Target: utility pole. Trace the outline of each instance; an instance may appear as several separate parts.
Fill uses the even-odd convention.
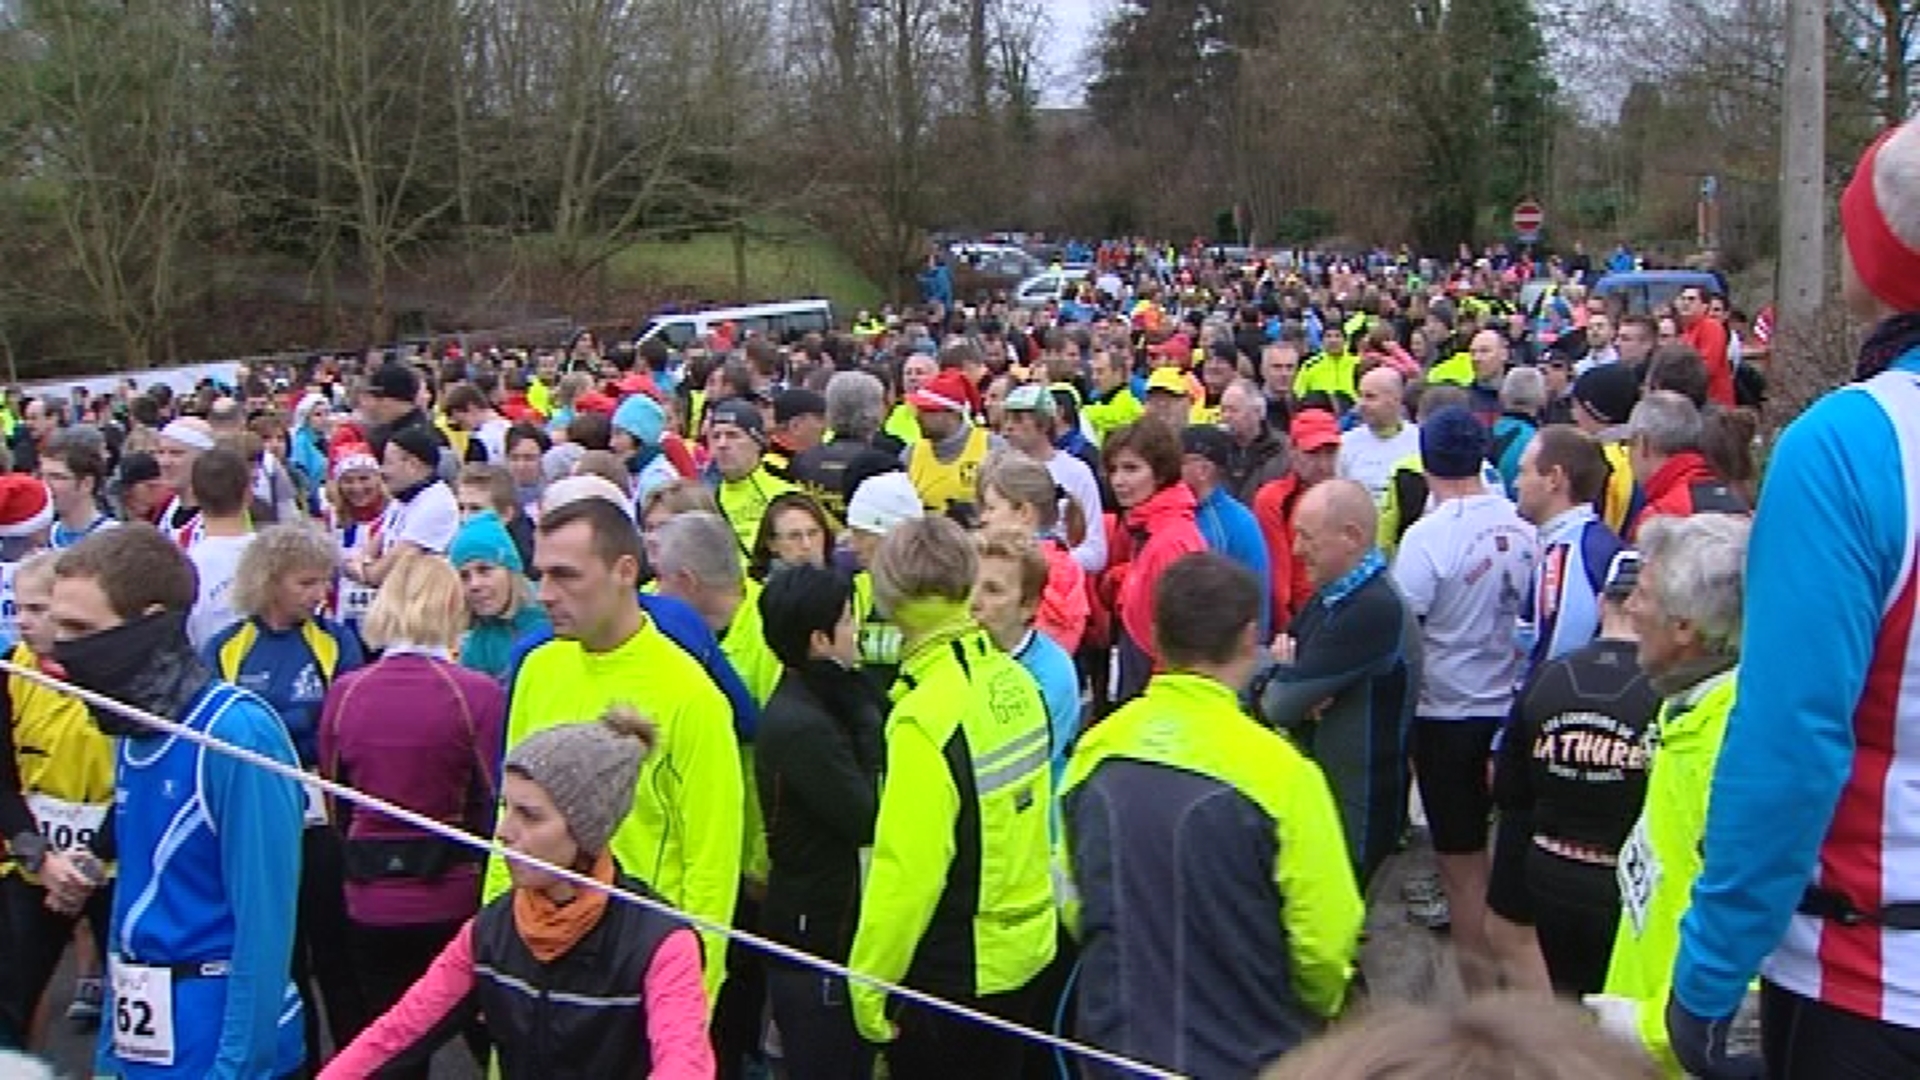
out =
[[[1771,373],[1788,401],[1781,402],[1789,416],[1825,386],[1818,369],[1826,358],[1812,355],[1820,346],[1821,309],[1825,298],[1826,253],[1825,126],[1825,9],[1820,0],[1786,0],[1786,63],[1780,161],[1780,244],[1776,283],[1778,319],[1773,341],[1774,355]]]

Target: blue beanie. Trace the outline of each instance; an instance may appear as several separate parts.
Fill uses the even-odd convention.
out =
[[[524,566],[515,545],[500,518],[489,510],[478,514],[461,525],[448,550],[449,561],[456,570],[471,562],[478,561],[504,567],[516,574],[524,574]]]
[[[1424,471],[1433,476],[1445,479],[1463,479],[1480,475],[1488,454],[1489,440],[1485,427],[1465,407],[1449,406],[1420,421],[1420,449]]]
[[[645,394],[635,393],[623,399],[614,412],[611,423],[613,427],[626,432],[642,446],[656,447],[660,446],[666,423],[666,415],[661,406]]]

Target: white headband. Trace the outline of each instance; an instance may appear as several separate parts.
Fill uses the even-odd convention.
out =
[[[163,427],[160,432],[160,437],[174,441],[200,451],[206,451],[214,448],[216,442],[210,433],[182,419],[175,419]]]

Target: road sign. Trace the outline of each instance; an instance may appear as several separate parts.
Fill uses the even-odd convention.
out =
[[[1523,240],[1536,239],[1544,224],[1544,210],[1538,202],[1527,198],[1514,206],[1510,222],[1514,230]]]

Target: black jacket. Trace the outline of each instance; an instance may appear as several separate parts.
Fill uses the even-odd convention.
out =
[[[793,457],[786,477],[815,499],[837,523],[844,523],[847,503],[860,482],[868,477],[899,468],[900,450],[888,446],[899,441],[877,435],[873,442],[844,439],[837,439],[814,446]]]
[[[762,930],[768,937],[827,959],[845,961],[857,923],[861,890],[860,851],[872,845],[884,751],[882,739],[883,700],[863,675],[823,660],[785,672],[764,708],[756,740],[754,762],[771,864],[762,911]]]

